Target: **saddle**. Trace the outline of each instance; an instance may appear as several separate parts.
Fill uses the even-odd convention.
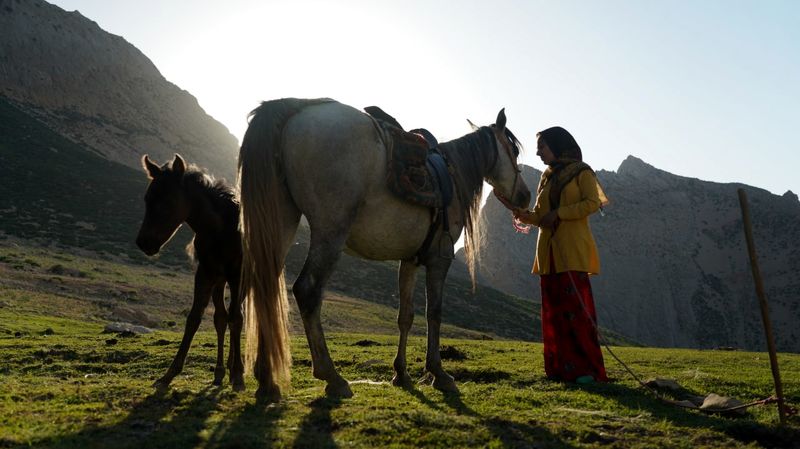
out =
[[[386,185],[393,194],[403,200],[430,208],[432,212],[432,222],[422,247],[417,252],[415,263],[420,264],[420,258],[429,250],[438,227],[442,225],[444,236],[440,241],[439,256],[452,259],[454,256],[453,251],[454,241],[449,231],[449,222],[447,209],[453,197],[453,186],[448,164],[443,155],[438,150],[438,141],[429,131],[423,128],[405,131],[396,119],[376,106],[370,106],[363,109],[385,130],[389,138],[386,143],[389,150]]]
[[[423,128],[405,131],[397,120],[375,105],[364,108],[367,113],[377,120],[389,138],[386,142],[389,152],[386,183],[390,191],[400,199],[429,208],[440,209],[447,206],[452,198],[452,183],[446,161],[437,149],[438,143],[433,134]]]

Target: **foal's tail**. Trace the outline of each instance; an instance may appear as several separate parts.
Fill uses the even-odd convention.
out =
[[[264,102],[250,114],[251,119],[240,150],[238,163],[243,254],[241,292],[247,300],[247,316],[246,323],[247,349],[245,353],[245,361],[248,371],[252,370],[262,387],[276,386],[280,389],[289,386],[291,360],[288,332],[288,307],[284,273],[284,260],[288,247],[283,213],[280,209],[281,197],[288,195],[283,176],[282,151],[282,135],[284,126],[291,117],[305,107],[323,101],[312,100],[284,99]]]

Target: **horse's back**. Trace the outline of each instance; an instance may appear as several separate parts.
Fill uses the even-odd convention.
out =
[[[331,229],[342,223],[348,223],[347,247],[363,257],[374,259],[400,259],[412,256],[425,236],[429,214],[426,209],[403,202],[392,195],[386,185],[386,176],[388,152],[384,142],[383,130],[367,115],[352,107],[336,102],[312,105],[293,116],[287,124],[283,136],[284,166],[291,195],[300,210],[307,218],[312,228]]]
[[[317,203],[344,203],[360,197],[381,178],[386,165],[386,155],[380,136],[371,119],[360,111],[340,103],[332,102],[307,107],[292,117],[285,127],[283,135],[283,155],[287,181],[292,195],[301,211],[311,220],[313,211],[321,209]]]

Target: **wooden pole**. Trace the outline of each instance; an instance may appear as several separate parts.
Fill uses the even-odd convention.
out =
[[[738,193],[742,214],[744,228],[752,272],[754,279],[756,292],[760,305],[762,318],[765,331],[772,373],[775,385],[778,406],[779,416],[781,424],[785,423],[786,418],[785,414],[782,387],[779,370],[771,323],[769,316],[769,311],[754,244],[749,209],[746,193],[741,187],[738,191]]]

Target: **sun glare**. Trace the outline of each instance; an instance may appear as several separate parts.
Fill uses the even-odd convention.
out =
[[[459,73],[458,55],[451,55],[436,46],[414,22],[403,17],[385,17],[387,12],[369,5],[319,3],[301,5],[293,3],[263,4],[232,11],[217,20],[215,27],[196,39],[178,60],[171,61],[163,70],[167,78],[191,80],[184,88],[203,100],[201,104],[209,114],[232,127],[230,131],[240,140],[246,127],[246,114],[262,100],[285,97],[331,97],[356,107],[378,104],[388,108],[399,119],[414,118],[407,126],[416,127],[442,119],[440,103],[446,102],[447,108],[465,111],[477,109],[468,87]],[[469,131],[464,117],[452,117],[448,122],[451,127],[440,131],[447,138],[457,137]],[[205,61],[200,67],[197,61]]]

